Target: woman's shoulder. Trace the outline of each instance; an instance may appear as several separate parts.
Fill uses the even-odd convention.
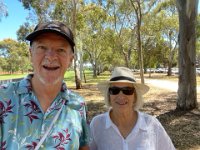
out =
[[[147,126],[152,126],[157,127],[161,125],[161,124],[157,118],[156,117],[143,112],[139,112],[139,116],[140,120],[141,120],[146,123]]]
[[[106,113],[99,114],[93,117],[90,124],[93,125],[98,125],[99,123],[103,124],[101,123],[105,122],[106,118],[108,114],[107,113],[109,112],[104,112]]]

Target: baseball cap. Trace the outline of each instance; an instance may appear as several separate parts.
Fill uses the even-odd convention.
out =
[[[69,27],[67,27],[64,23],[57,21],[49,21],[51,22],[47,22],[43,23],[45,22],[40,23],[37,25],[36,26],[33,32],[29,34],[26,38],[26,40],[30,41],[32,43],[36,37],[42,34],[43,33],[47,33],[49,32],[56,33],[64,37],[70,44],[74,52],[74,46],[75,46],[73,34]]]

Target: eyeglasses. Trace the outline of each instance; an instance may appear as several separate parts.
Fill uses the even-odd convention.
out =
[[[120,87],[122,88],[118,87],[109,87],[109,91],[108,89],[109,93],[109,94],[114,95],[116,95],[120,93],[121,90],[123,93],[123,94],[128,95],[132,95],[133,94],[135,90],[134,87]]]

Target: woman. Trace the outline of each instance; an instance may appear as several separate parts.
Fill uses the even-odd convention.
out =
[[[112,75],[109,81],[100,83],[98,85],[99,90],[104,94],[106,103],[110,108],[108,112],[99,115],[93,118],[90,125],[91,132],[91,136],[90,149],[93,150],[175,150],[172,142],[170,138],[158,120],[154,117],[139,111],[143,103],[142,96],[144,94],[149,90],[148,86],[143,84],[137,83],[135,79],[131,70],[127,68],[123,67],[116,67],[112,73]]]

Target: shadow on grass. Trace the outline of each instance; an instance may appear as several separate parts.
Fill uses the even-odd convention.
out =
[[[146,102],[141,110],[149,114],[156,116],[164,127],[166,131],[169,135],[173,142],[177,150],[195,150],[200,149],[200,109],[196,109],[189,111],[184,111],[176,110],[176,104],[177,94],[174,92],[169,92],[166,94],[159,94],[157,95],[155,100],[154,101]]]
[[[200,110],[198,109],[197,109],[190,111],[186,111],[172,110],[166,113],[162,114],[157,117],[160,121],[170,136],[176,148],[180,150],[185,150],[194,149],[198,147],[200,148]]]
[[[101,102],[96,102],[91,101],[87,102],[88,113],[87,111],[88,114],[87,115],[88,118],[87,118],[89,122],[90,122],[93,117],[99,114],[106,112],[107,109],[104,102],[103,101]]]

